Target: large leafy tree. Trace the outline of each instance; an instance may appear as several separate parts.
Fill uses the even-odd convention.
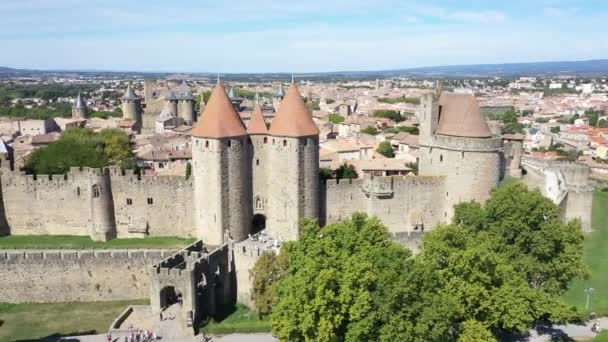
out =
[[[385,227],[375,218],[369,218],[363,214],[357,214],[343,223],[329,225],[322,228],[315,222],[307,221],[303,223],[300,241],[285,244],[283,248],[287,250],[289,267],[287,276],[279,282],[277,289],[278,300],[272,311],[272,323],[273,331],[281,340],[298,341],[359,341],[376,340],[386,326],[391,323],[393,310],[387,307],[392,301],[397,288],[404,284],[412,261],[410,252],[390,240]]]
[[[408,250],[390,240],[385,227],[376,219],[359,213],[342,223],[320,227],[314,222],[306,221],[302,226],[302,240],[285,244],[287,269],[282,278],[272,285],[276,301],[270,304],[273,331],[281,340],[298,341],[491,341],[498,340],[504,333],[527,332],[534,324],[547,322],[560,323],[577,319],[576,311],[562,303],[559,298],[573,278],[586,275],[581,253],[582,234],[579,221],[562,222],[560,209],[538,192],[529,190],[523,185],[510,185],[497,190],[484,205],[473,202],[456,205],[453,224],[441,226],[425,235],[420,253],[414,258]]]
[[[96,168],[115,165],[125,168],[134,168],[134,157],[127,134],[119,130],[103,130],[100,134],[88,129],[70,129],[57,141],[52,143],[45,147],[35,151],[30,157],[25,166],[25,170],[38,174],[61,174],[66,172],[72,167],[92,167]]]

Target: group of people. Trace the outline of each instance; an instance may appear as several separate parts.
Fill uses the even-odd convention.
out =
[[[128,334],[124,337],[124,342],[151,342],[160,339],[156,332],[147,330],[135,329],[130,325],[128,328]],[[109,342],[119,341],[123,341],[120,339],[114,340],[111,333],[108,333],[107,337]]]

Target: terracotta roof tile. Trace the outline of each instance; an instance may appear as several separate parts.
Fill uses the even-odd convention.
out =
[[[272,135],[277,136],[294,137],[313,136],[319,134],[319,130],[313,120],[310,112],[305,105],[296,85],[292,83],[288,89],[287,93],[280,105],[279,110],[272,122],[269,132]]]
[[[247,135],[244,125],[229,99],[223,86],[218,82],[196,126],[192,131],[192,136],[206,138],[218,138],[233,137]]]
[[[265,122],[264,117],[259,106],[257,105],[252,113],[247,130],[249,134],[268,134],[268,129]]]
[[[486,138],[492,137],[491,132],[486,122],[481,116],[479,106],[474,96],[469,94],[451,93],[443,93],[440,98],[439,103],[441,107],[441,113],[436,134],[463,137]]]

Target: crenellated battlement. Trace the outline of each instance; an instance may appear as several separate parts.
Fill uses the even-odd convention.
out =
[[[428,144],[429,147],[434,148],[440,148],[448,150],[452,150],[468,152],[495,152],[503,148],[503,143],[501,138],[482,138],[460,137],[440,135],[435,135],[432,140],[432,143]]]
[[[117,261],[131,259],[138,259],[153,260],[173,254],[175,251],[165,250],[139,250],[118,249],[114,250],[46,250],[42,251],[22,250],[0,250],[0,263],[23,262],[29,260],[36,263],[43,261],[75,261],[93,258],[100,259],[110,259]]]

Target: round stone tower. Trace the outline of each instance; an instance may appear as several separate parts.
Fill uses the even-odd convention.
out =
[[[125,95],[121,98],[122,104],[123,119],[127,120],[131,120],[137,123],[137,127],[141,127],[141,119],[142,121],[141,112],[141,98],[135,94],[130,85],[128,85]]]
[[[195,213],[195,222],[200,237],[206,244],[217,245],[231,241],[240,241],[246,239],[250,231],[251,221],[251,178],[249,154],[249,139],[242,121],[232,106],[223,86],[219,82],[212,93],[201,118],[192,132],[192,141]]]
[[[194,107],[195,103],[195,99],[189,87],[184,80],[174,91],[175,95],[177,99],[177,110],[178,116],[184,120],[186,124],[191,125],[196,121],[196,119]]]
[[[97,169],[91,170],[90,181],[90,191],[91,211],[90,215],[91,219],[91,239],[98,241],[107,241],[116,237],[116,233],[114,209],[111,187],[110,176],[108,170],[102,170]]]
[[[296,240],[299,236],[299,221],[304,218],[319,219],[319,131],[313,120],[310,112],[305,105],[296,85],[292,82],[269,129],[268,163],[272,166],[267,169],[269,189],[267,211],[268,215],[267,228],[268,233],[273,237],[280,240]]]
[[[421,124],[419,174],[423,176],[445,176],[445,204],[442,209],[445,222],[452,218],[454,205],[461,202],[474,200],[481,202],[489,198],[491,191],[498,186],[501,172],[501,163],[500,152],[502,148],[502,141],[498,138],[494,138],[487,124],[481,116],[478,104],[475,98],[468,94],[442,93],[439,97],[430,95],[424,96],[421,105]]]
[[[178,110],[178,99],[174,92],[172,90],[166,89],[163,95],[162,96],[163,101],[164,99],[164,104],[163,108],[169,108],[171,112],[175,113],[177,116]]]
[[[80,93],[78,93],[78,95],[74,102],[73,106],[72,107],[72,118],[77,119],[85,119],[87,118],[88,110],[87,106]]]

